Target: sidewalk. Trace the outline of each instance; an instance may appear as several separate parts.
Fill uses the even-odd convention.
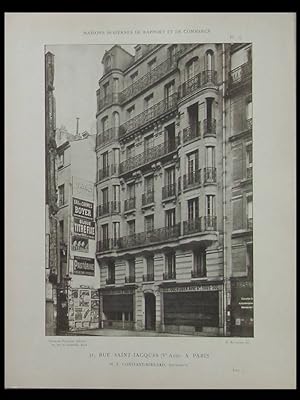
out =
[[[67,336],[101,336],[132,337],[185,337],[193,337],[193,335],[174,334],[168,333],[161,333],[153,331],[136,331],[116,329],[91,329],[89,330],[82,330],[74,332],[69,332],[64,335]]]

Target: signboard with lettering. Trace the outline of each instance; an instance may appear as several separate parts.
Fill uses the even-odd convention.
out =
[[[170,287],[164,288],[161,290],[165,293],[169,293],[188,292],[209,291],[215,291],[222,290],[222,285],[201,285],[197,286],[190,286]]]
[[[94,259],[90,258],[75,256],[74,255],[73,269],[73,273],[76,275],[81,275],[94,276],[95,274],[95,264]]]
[[[94,217],[94,204],[91,202],[83,200],[76,198],[73,197],[73,216],[82,217],[90,219],[93,219]]]
[[[95,239],[95,222],[87,219],[74,217],[74,233],[83,237],[91,239]]]

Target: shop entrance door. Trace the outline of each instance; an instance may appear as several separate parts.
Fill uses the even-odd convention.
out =
[[[156,315],[155,300],[155,295],[151,293],[146,293],[145,296],[145,329],[148,330],[155,330]]]

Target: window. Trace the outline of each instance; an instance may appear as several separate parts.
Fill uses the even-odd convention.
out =
[[[151,107],[152,107],[153,103],[153,98],[154,100],[153,94],[152,94],[148,96],[144,99],[144,108],[145,110]]]
[[[146,154],[146,157],[149,153],[151,148],[153,148],[154,143],[154,139],[153,135],[154,134],[150,135],[144,138],[144,150]]]
[[[248,100],[246,104],[246,117],[247,121],[252,120],[252,100]]]
[[[103,132],[107,130],[108,128],[108,118],[107,116],[103,118],[102,121],[102,130]]]
[[[102,188],[102,203],[104,206],[108,204],[109,200],[108,195],[108,188],[104,188],[103,190]]]
[[[135,220],[130,220],[132,221],[127,221],[127,233],[130,237],[130,235],[134,235],[135,233]]]
[[[188,200],[188,220],[191,221],[196,219],[199,218],[199,200],[198,198],[195,198]]]
[[[171,46],[168,49],[168,56],[170,60],[170,65],[172,65],[176,60],[175,56],[176,56],[177,49],[177,45],[176,44]]]
[[[156,58],[152,60],[148,63],[148,72],[151,72],[156,66]]]
[[[174,185],[175,181],[175,168],[169,168],[165,170],[165,186],[169,186]]]
[[[248,274],[248,276],[251,280],[253,277],[253,244],[251,243],[247,243],[246,250],[246,262]]]
[[[127,198],[130,199],[134,199],[135,197],[135,183],[132,183],[127,185]]]
[[[113,201],[115,202],[119,202],[120,200],[120,186],[118,185],[113,185]]]
[[[64,152],[63,152],[59,154],[58,157],[58,168],[62,168],[64,164]]]
[[[149,215],[144,218],[145,232],[152,232],[154,229],[154,215]]]
[[[165,226],[167,227],[171,227],[175,226],[176,222],[176,218],[175,209],[176,208],[168,210],[165,213]]]
[[[104,99],[107,98],[109,89],[109,82],[105,82],[107,83],[103,84],[103,91]]]
[[[110,263],[109,261],[108,268],[108,278],[107,283],[115,283],[115,265],[113,261],[111,261]]]
[[[113,240],[115,246],[117,242],[120,237],[120,222],[113,222]]]
[[[101,226],[101,234],[102,240],[104,243],[108,242],[108,224],[105,224]]]
[[[213,146],[207,146],[206,149],[206,167],[210,168],[214,168],[215,166],[215,147]]]
[[[212,98],[206,98],[206,110],[207,128],[207,132],[211,131],[212,127],[213,115],[214,108],[213,110],[214,103],[214,99]]]
[[[194,172],[198,170],[199,166],[199,160],[198,149],[197,151],[190,153],[187,156],[187,171],[189,176],[192,176]]]
[[[61,206],[65,204],[65,188],[64,184],[63,184],[58,187],[58,205]]]
[[[206,275],[206,252],[198,249],[193,252],[193,277],[205,277]]]
[[[187,80],[192,79],[197,73],[197,65],[198,59],[196,58],[194,58],[186,64],[186,70]]]
[[[138,75],[138,71],[134,72],[131,76],[130,74],[131,84],[135,82],[137,79]]]
[[[145,189],[144,187],[145,193],[152,193],[154,190],[154,182],[153,175],[150,176],[145,178]]]
[[[207,71],[211,71],[214,70],[214,52],[212,50],[208,50],[206,53],[206,69]]]
[[[252,155],[252,143],[246,146],[246,165],[247,175],[247,179],[252,179],[252,160],[253,162]]]
[[[168,99],[174,94],[175,90],[175,82],[174,80],[165,85],[164,90],[165,99]]]
[[[126,151],[126,156],[127,160],[133,157],[134,157],[135,151],[135,144],[130,144],[132,145],[127,146]]]
[[[165,261],[166,259],[166,278],[169,279],[175,279],[176,277],[176,257],[175,253],[167,253],[166,256]]]
[[[135,280],[135,259],[133,258],[134,259],[130,259],[128,262],[129,275],[130,281]]]
[[[127,109],[127,118],[128,120],[133,118],[134,117],[135,107],[134,105],[132,106],[131,107]]]
[[[213,195],[207,195],[206,198],[206,215],[209,217],[211,217],[215,215],[215,196]]]
[[[114,93],[118,93],[119,91],[119,78],[113,78],[113,91]]]
[[[62,221],[59,221],[59,237],[61,242],[65,241],[64,240],[64,220],[60,220]]]
[[[148,256],[146,260],[147,270],[147,274],[148,280],[154,280],[154,257],[152,256]]]
[[[109,165],[108,156],[108,152],[106,152],[102,154],[102,165],[103,171],[108,171]]]
[[[252,196],[247,196],[247,228],[248,230],[252,230],[253,228],[253,203]]]
[[[114,167],[117,167],[119,165],[120,159],[120,150],[118,148],[114,148],[112,152],[113,163]],[[116,171],[111,171],[114,172]]]

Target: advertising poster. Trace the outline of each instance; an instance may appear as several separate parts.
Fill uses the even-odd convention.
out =
[[[94,204],[91,202],[75,198],[73,198],[73,216],[76,217],[81,217],[91,219],[95,218],[94,217]]]
[[[80,235],[82,237],[89,239],[95,239],[95,222],[84,218],[80,218],[74,217],[74,224],[73,226],[74,234]]]
[[[89,252],[89,240],[85,238],[78,236],[73,236],[72,239],[72,251],[77,251],[87,253]]]
[[[74,256],[73,271],[74,275],[81,275],[94,276],[95,272],[95,264],[94,259],[76,256]]]

